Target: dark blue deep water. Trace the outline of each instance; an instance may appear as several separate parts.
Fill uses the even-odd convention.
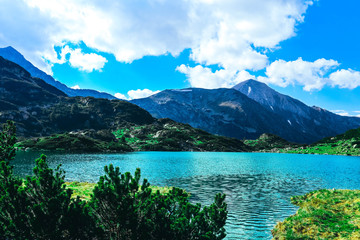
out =
[[[160,152],[137,152],[139,153],[120,154],[48,154],[49,165],[54,167],[61,163],[66,173],[67,181],[82,181],[97,182],[99,176],[103,174],[103,166],[111,163],[120,167],[122,172],[129,171],[133,173],[137,167],[141,168],[142,176],[148,179],[152,185],[181,187],[190,192],[192,201],[209,204],[217,192],[226,193],[229,213],[227,225],[227,239],[271,239],[271,230],[277,222],[296,212],[297,208],[290,203],[290,196],[304,194],[311,191],[323,188],[354,189],[360,189],[360,157],[316,155],[277,154],[269,153],[236,153]],[[35,157],[39,157],[39,153],[19,153],[14,163],[16,173],[21,176],[31,175]]]

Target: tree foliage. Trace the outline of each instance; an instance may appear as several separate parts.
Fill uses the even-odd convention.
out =
[[[141,173],[138,168],[133,177],[129,172],[122,174],[119,168],[112,165],[105,166],[105,175],[101,177],[93,192],[92,198],[87,202],[78,198],[72,198],[72,191],[64,186],[65,173],[60,166],[53,170],[48,166],[45,155],[36,160],[32,176],[28,176],[25,180],[14,176],[10,162],[15,156],[15,125],[8,121],[0,135],[0,181],[0,239],[122,239],[127,240],[176,239],[209,239],[213,240],[222,239],[226,236],[224,227],[227,216],[227,206],[225,202],[225,195],[217,194],[214,203],[207,207],[203,207],[199,204],[192,204],[189,200],[189,195],[183,189],[173,188],[167,193],[162,194],[158,191],[153,192],[148,182],[145,178],[140,186]]]

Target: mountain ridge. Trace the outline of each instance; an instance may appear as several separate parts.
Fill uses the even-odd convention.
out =
[[[51,76],[42,71],[36,67],[30,62],[26,60],[24,56],[14,48],[10,46],[4,48],[0,48],[0,56],[19,65],[29,72],[33,77],[39,78],[43,80],[47,83],[57,88],[65,93],[71,97],[76,96],[87,97],[91,97],[111,99],[117,99],[117,98],[107,93],[89,89],[73,89],[68,87],[64,84],[56,80]]]
[[[268,133],[277,135],[291,142],[302,143],[310,143],[315,142],[325,137],[337,135],[346,131],[360,126],[360,118],[351,118],[340,116],[323,109],[316,107],[310,107],[298,100],[279,93],[269,87],[266,84],[253,80],[243,82],[231,89],[222,88],[216,89],[207,89],[191,88],[171,90],[166,90],[146,98],[130,100],[134,103],[148,111],[155,117],[160,118],[169,118],[179,122],[190,124],[191,126],[202,129],[211,133],[242,139],[257,139],[262,133]],[[191,94],[192,91],[197,91],[198,96]],[[241,94],[235,94],[234,91],[235,91]],[[213,96],[217,96],[216,101]]]

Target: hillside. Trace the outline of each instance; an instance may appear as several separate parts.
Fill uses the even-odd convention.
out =
[[[52,76],[49,75],[37,68],[30,62],[24,58],[24,56],[15,49],[10,46],[5,48],[0,48],[0,55],[4,58],[17,64],[22,67],[31,74],[32,77],[39,78],[43,80],[50,85],[51,85],[62,91],[67,95],[72,97],[73,96],[90,97],[110,99],[116,99],[115,97],[107,93],[101,92],[95,90],[87,89],[73,89],[68,87],[64,84],[60,82],[55,80]]]
[[[225,137],[217,136],[208,133],[202,130],[195,129],[188,125],[177,123],[169,119],[161,119],[153,123],[144,125],[130,125],[116,130],[112,132],[104,130],[99,131],[91,130],[86,130],[61,134],[55,134],[49,137],[33,138],[23,141],[17,144],[17,149],[36,150],[62,151],[71,152],[103,152],[158,151],[197,151],[246,152],[252,150],[251,147],[246,146],[242,141]]]
[[[320,154],[343,155],[349,155],[360,156],[360,128],[356,128],[358,129],[353,129],[348,131],[343,134],[338,135],[334,137],[329,137],[310,145],[301,147],[285,149],[280,150],[280,152],[289,153],[312,154]]]
[[[252,147],[254,152],[255,151],[264,151],[277,152],[283,149],[285,149],[294,148],[299,146],[299,144],[292,143],[287,141],[284,139],[273,134],[266,134],[266,133],[261,135],[258,139],[254,140],[244,140],[244,143],[250,147]]]
[[[137,150],[148,151],[181,151],[181,149],[185,149],[187,151],[209,151],[230,152],[248,151],[252,149],[245,145],[242,141],[235,139],[213,135],[199,129],[193,128],[190,125],[178,123],[169,119],[159,119],[157,122],[150,124],[139,126],[134,126],[127,128],[119,129],[113,133],[120,141],[125,142],[133,148]]]

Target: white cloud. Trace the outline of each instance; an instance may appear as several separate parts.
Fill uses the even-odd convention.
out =
[[[305,86],[302,88],[306,91],[319,90],[323,88],[323,86],[329,83],[329,80],[326,76],[337,67],[340,66],[338,62],[334,60],[319,59],[313,62],[304,61],[301,57],[298,60],[292,61],[287,62],[283,60],[278,60],[270,64],[266,69],[266,73],[267,77],[258,77],[259,80],[264,82],[269,83],[283,87],[290,85],[296,85],[294,84]]]
[[[204,66],[217,64],[230,73],[234,73],[245,70],[256,70],[264,68],[268,62],[266,51],[276,49],[280,42],[294,36],[296,25],[304,21],[304,14],[313,1],[307,0],[182,0],[175,1],[169,0],[120,1],[116,0],[101,1],[91,0],[59,0],[0,0],[0,45],[13,45],[38,67],[49,70],[52,62],[58,62],[54,46],[64,46],[68,42],[78,43],[82,41],[89,47],[104,52],[113,53],[118,61],[130,62],[148,55],[158,56],[164,54],[171,54],[176,56],[185,49],[191,49],[191,58]],[[78,55],[73,64],[87,71],[95,70],[100,67],[94,63],[102,60],[95,56],[86,56],[86,61],[82,53]],[[87,61],[94,65],[88,68],[84,67]],[[45,63],[44,59],[50,60],[50,65]]]
[[[72,66],[82,71],[91,72],[94,70],[101,71],[107,61],[107,59],[102,56],[99,55],[94,53],[86,54],[82,53],[81,49],[74,49],[76,50],[71,50],[69,51],[70,55],[69,61],[71,65]]]
[[[119,93],[115,93],[115,95],[114,96],[119,99],[128,100],[128,98],[123,94]]]
[[[76,86],[70,87],[73,89],[81,89],[79,85],[74,85]]]
[[[154,91],[147,89],[138,89],[136,90],[131,90],[127,92],[128,97],[123,94],[119,93],[116,93],[114,96],[119,99],[130,100],[134,99],[145,98],[158,93],[161,91]]]
[[[344,110],[331,110],[331,112],[332,112],[339,115],[344,116],[350,116],[350,113]]]
[[[254,79],[256,78],[246,71],[233,71],[222,69],[214,72],[209,68],[198,65],[192,68],[192,67],[181,65],[176,69],[180,72],[185,73],[192,87],[205,88],[209,89],[218,88],[226,88],[231,87],[242,81],[250,79]]]
[[[360,86],[360,72],[352,70],[353,69],[344,70],[346,69],[341,69],[331,74],[329,78],[330,80],[330,84],[333,86],[339,86],[340,88],[344,88],[353,89]]]
[[[145,98],[158,93],[161,91],[152,91],[148,89],[138,89],[136,90],[131,90],[127,92],[129,93],[127,93],[129,97],[129,99],[134,99]]]
[[[343,110],[331,110],[331,112],[332,112],[339,115],[344,116],[356,117],[360,117],[360,111],[351,111],[351,113],[347,111]]]

